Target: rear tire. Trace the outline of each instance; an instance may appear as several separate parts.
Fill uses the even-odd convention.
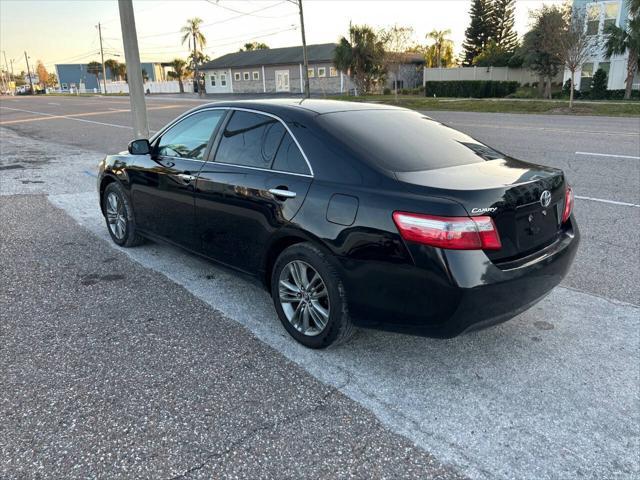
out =
[[[116,181],[109,184],[105,189],[101,200],[103,212],[109,233],[113,241],[118,245],[124,247],[132,247],[140,245],[144,242],[144,238],[136,233],[136,226],[132,208],[122,185]]]
[[[271,292],[276,311],[284,327],[290,335],[300,343],[310,348],[318,349],[347,342],[353,335],[354,328],[348,312],[345,288],[338,272],[326,254],[310,243],[300,243],[287,248],[280,255],[274,265],[271,275]]]

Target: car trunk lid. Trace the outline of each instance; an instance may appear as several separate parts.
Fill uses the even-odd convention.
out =
[[[407,172],[395,172],[397,179],[405,184],[408,189],[419,189],[428,186],[428,194],[451,199],[463,205],[470,216],[487,215],[492,217],[499,232],[502,248],[496,251],[486,251],[489,258],[496,263],[510,261],[529,255],[554,242],[561,232],[561,221],[564,204],[564,177],[561,170],[531,164],[508,158],[501,158],[493,160],[432,170]]]

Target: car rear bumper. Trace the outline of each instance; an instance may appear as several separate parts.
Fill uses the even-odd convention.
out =
[[[493,264],[482,251],[462,251],[430,249],[416,245],[410,248],[416,266],[388,266],[377,272],[378,280],[373,280],[376,271],[358,272],[355,277],[366,279],[363,284],[368,285],[368,293],[351,283],[347,287],[347,292],[350,296],[353,288],[353,300],[350,304],[355,323],[361,326],[434,337],[449,338],[470,330],[476,330],[506,321],[527,310],[546,296],[559,284],[569,271],[579,244],[580,234],[572,217],[572,228],[567,230],[558,241],[531,256],[504,264]]]

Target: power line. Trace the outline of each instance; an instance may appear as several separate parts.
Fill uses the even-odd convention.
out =
[[[283,0],[275,4],[255,10],[250,12],[246,12],[240,11],[219,3],[213,0],[205,0],[206,2],[218,7],[241,15],[242,16],[254,16],[252,17],[267,19],[282,18],[282,16],[269,16],[257,15],[254,13],[271,8],[285,3],[285,0]],[[284,16],[290,16],[293,14],[288,14]]]

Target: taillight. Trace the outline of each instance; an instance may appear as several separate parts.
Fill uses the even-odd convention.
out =
[[[569,218],[572,212],[574,203],[574,195],[573,190],[568,184],[565,193],[565,197],[564,208],[562,218],[562,223],[565,223]]]
[[[393,219],[403,239],[414,242],[446,249],[473,250],[479,249],[492,250],[499,250],[501,246],[499,235],[492,218],[488,216],[466,217],[445,217],[403,212],[393,212]]]

